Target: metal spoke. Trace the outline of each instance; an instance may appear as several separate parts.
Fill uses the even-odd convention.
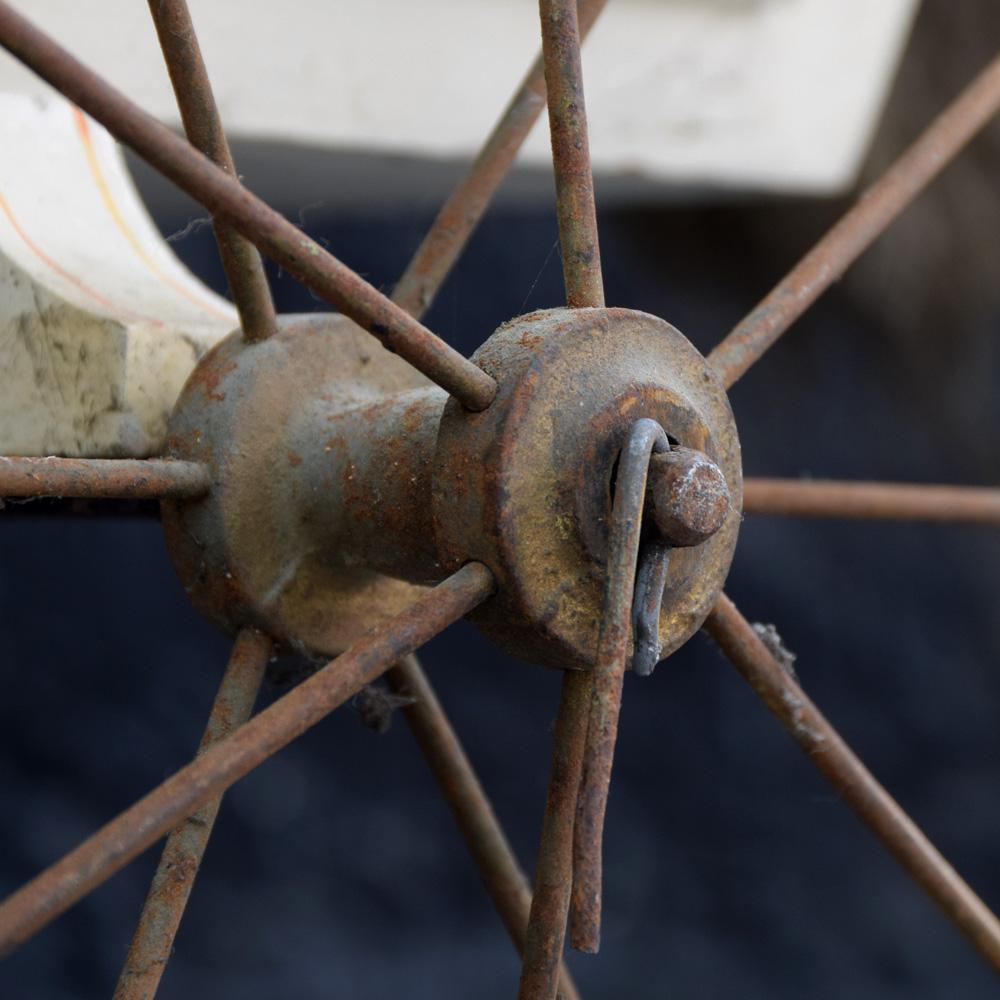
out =
[[[810,517],[859,518],[1000,524],[1000,489],[962,486],[767,478],[749,478],[744,481],[743,511],[747,513]]]
[[[496,383],[490,376],[456,352],[326,250],[193,147],[142,110],[6,4],[0,2],[0,41],[13,55],[102,124],[109,131],[216,216],[233,226],[268,256],[341,311],[472,410],[485,409],[496,393]]]
[[[387,673],[387,681],[394,691],[416,699],[402,710],[464,838],[499,914],[519,953],[523,953],[532,895],[528,884],[499,822],[465,752],[416,657],[410,654]],[[579,994],[564,966],[559,972],[559,991],[564,1000],[578,1000]]]
[[[473,561],[416,600],[408,609],[374,628],[346,652],[179,771],[5,901],[0,907],[0,955],[12,950],[176,826],[196,808],[222,792],[338,707],[403,657],[473,609],[491,594],[495,583],[491,571]]]
[[[609,552],[597,655],[591,672],[566,672],[556,728],[555,743],[519,996],[524,1000],[551,1000],[555,995],[555,977],[563,950],[567,917],[572,903],[572,945],[582,951],[597,952],[600,938],[603,825],[610,782],[622,688],[632,624],[632,602],[649,459],[652,451],[670,448],[664,431],[654,420],[639,419],[622,449],[609,531]]]
[[[557,195],[557,208],[567,302],[573,308],[598,307],[604,304],[592,177],[583,93],[579,27],[575,0],[540,0],[543,59]],[[589,675],[568,670],[564,676],[555,733],[553,755],[519,989],[519,1000],[552,1000],[556,995],[574,872],[573,841],[585,743],[594,687]]]
[[[451,193],[393,291],[393,300],[417,319],[428,309],[486,210],[493,196],[510,169],[524,141],[537,120],[545,103],[546,94],[543,61],[539,55],[499,119],[470,168]],[[608,0],[578,0],[579,29],[581,40],[585,39]]]
[[[573,873],[573,833],[589,710],[593,687],[587,672],[566,671],[563,677],[560,704],[555,726],[552,761],[538,857],[518,995],[519,1000],[552,1000],[557,994],[558,975],[562,956]]]
[[[597,654],[590,676],[592,692],[575,824],[571,913],[571,944],[580,950],[596,954],[600,943],[603,829],[617,733],[623,683],[632,633],[633,592],[638,560],[643,508],[651,453],[669,451],[669,442],[661,426],[652,419],[637,420],[620,455],[608,539],[608,558]]]
[[[728,388],[733,384],[763,355],[808,307],[848,268],[1000,109],[1000,57],[994,59],[878,180],[867,189],[847,213],[788,274],[708,355],[708,360]]]
[[[115,1000],[150,1000],[155,994],[173,948],[173,944],[221,803],[221,795],[205,802],[169,835],[154,876],[114,994]],[[199,753],[226,737],[249,718],[258,695],[272,647],[271,639],[254,629],[244,629],[238,634],[200,745]]]
[[[722,595],[703,626],[841,797],[880,840],[901,865],[967,937],[994,968],[1000,971],[1000,922],[943,857],[885,789],[874,778],[798,685],[793,676],[781,666],[753,629],[726,595]]]
[[[543,58],[556,188],[558,222],[567,302],[571,308],[598,307],[605,305],[603,288],[580,54],[580,37],[575,0],[540,0]]]
[[[231,176],[238,177],[218,110],[186,0],[147,0],[175,94],[186,135],[191,143]],[[214,229],[224,269],[240,318],[243,335],[248,341],[258,341],[271,335],[275,328],[275,311],[261,258],[252,243],[226,224],[216,220]]]
[[[200,463],[166,459],[129,460],[9,457],[0,457],[0,497],[59,497],[124,499],[161,498],[192,498],[204,495],[210,487],[209,469]]]

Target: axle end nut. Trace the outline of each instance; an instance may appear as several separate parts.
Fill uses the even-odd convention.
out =
[[[721,528],[730,509],[731,499],[726,479],[718,466],[700,451],[679,447],[652,456],[647,483],[647,513],[665,541],[676,547],[696,546],[704,542]]]

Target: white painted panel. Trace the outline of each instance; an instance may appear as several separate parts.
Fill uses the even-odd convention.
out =
[[[595,167],[604,174],[634,172],[670,183],[833,193],[849,184],[858,168],[908,31],[916,0],[611,0],[587,45],[584,58]],[[534,0],[295,0],[250,5],[241,0],[190,0],[226,126],[238,137],[277,139],[347,149],[466,159],[474,152],[538,48],[537,5]],[[139,0],[16,0],[22,10],[159,117],[176,123],[173,102],[145,5]],[[40,89],[8,56],[0,57],[0,89]],[[547,161],[547,136],[543,126],[529,138],[523,160],[536,164]]]

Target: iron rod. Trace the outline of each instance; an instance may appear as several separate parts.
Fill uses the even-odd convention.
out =
[[[469,759],[416,656],[410,654],[387,672],[387,682],[395,692],[413,697],[414,701],[401,709],[407,721],[478,868],[491,898],[519,954],[523,953],[531,901],[531,893],[526,879]],[[579,994],[564,966],[559,974],[559,991],[564,1000],[579,1000]]]
[[[221,795],[206,801],[169,834],[154,876],[114,994],[114,1000],[153,1000],[173,949],[174,941],[217,816],[221,801]],[[270,638],[249,627],[238,633],[199,748],[199,755],[231,733],[249,718],[259,693],[272,647]]]
[[[703,627],[852,810],[862,820],[917,883],[930,896],[995,969],[1000,971],[1000,922],[930,842],[900,806],[876,780],[802,690],[794,678],[778,662],[726,594],[722,594]]]
[[[855,204],[757,306],[712,350],[707,359],[727,387],[735,383],[872,243],[1000,109],[1000,57],[995,58],[882,175],[862,193]]]
[[[82,459],[50,457],[0,457],[0,497],[59,497],[125,499],[193,498],[204,495],[210,489],[210,474],[207,466],[200,463],[167,459]]]
[[[392,300],[418,319],[430,306],[486,210],[493,196],[509,171],[523,143],[545,106],[546,96],[543,60],[540,54],[531,67],[471,166],[447,199],[395,288]],[[608,0],[578,0],[578,15],[581,40],[585,39]]]
[[[147,0],[188,140],[222,169],[234,177],[238,177],[186,0]],[[215,220],[214,230],[227,280],[239,314],[244,338],[252,342],[264,339],[272,334],[275,328],[275,310],[262,261],[255,246],[230,226]]]
[[[496,383],[490,376],[455,351],[331,254],[188,143],[142,110],[6,4],[0,2],[0,40],[8,51],[103,125],[107,130],[205,207],[213,216],[220,217],[253,242],[264,255],[275,261],[428,377],[473,411],[486,408],[496,393]]]
[[[592,690],[574,830],[573,878],[570,920],[571,945],[579,950],[596,954],[600,944],[603,830],[621,705],[622,689],[632,631],[633,598],[648,470],[652,451],[667,452],[670,444],[662,427],[654,420],[643,418],[635,422],[620,454],[609,529],[608,554],[597,653],[590,677]]]
[[[567,303],[571,308],[600,307],[604,305],[604,296],[583,84],[576,0],[540,0],[543,58],[556,189],[558,223]]]
[[[851,482],[827,480],[805,480],[770,478],[749,478],[744,481],[743,509],[746,513],[812,517],[888,519],[1000,524],[1000,489],[994,488],[876,482]]]
[[[543,59],[557,195],[557,209],[567,302],[573,308],[598,307],[604,304],[592,177],[583,94],[579,28],[575,0],[540,0]],[[551,1000],[556,996],[574,873],[573,835],[593,688],[591,677],[568,670],[564,676],[554,742],[553,756],[519,989],[519,1000]]]
[[[492,573],[480,563],[471,562],[417,599],[409,608],[374,628],[348,650],[220,742],[211,747],[60,860],[0,904],[0,955],[11,951],[177,825],[196,808],[222,792],[319,721],[398,661],[485,600],[495,587]]]
[[[524,948],[518,1000],[553,1000],[557,994],[573,875],[573,833],[592,687],[589,674],[579,671],[564,671],[560,703],[555,725],[552,761],[529,919]]]

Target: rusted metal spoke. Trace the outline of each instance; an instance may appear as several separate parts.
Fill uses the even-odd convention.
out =
[[[560,704],[555,726],[552,761],[529,919],[523,955],[523,962],[518,996],[519,1000],[553,1000],[557,993],[573,873],[573,832],[592,689],[590,678],[585,672],[567,671],[563,678]]]
[[[543,58],[556,188],[558,221],[567,303],[572,308],[604,306],[604,297],[583,85],[576,0],[540,0]]]
[[[395,692],[413,697],[414,701],[402,709],[447,804],[451,810],[499,914],[519,953],[523,953],[532,895],[528,884],[499,822],[465,752],[416,657],[410,654],[386,674],[389,685]],[[559,992],[565,1000],[578,1000],[579,994],[564,966],[559,973]]]
[[[362,278],[193,147],[142,110],[7,5],[0,2],[0,41],[13,55],[101,123],[120,140],[204,206],[214,216],[226,221],[292,274],[472,410],[485,409],[496,393],[496,383],[490,376],[456,352]]]
[[[943,857],[897,803],[874,778],[771,652],[724,593],[703,626],[843,799],[880,840],[903,867],[966,936],[994,968],[1000,971],[1000,922]]]
[[[169,74],[186,134],[191,143],[231,176],[238,177],[220,117],[186,0],[147,0]],[[275,326],[275,310],[260,255],[252,243],[226,224],[216,220],[214,227],[224,269],[239,314],[244,337],[249,341],[262,340],[273,333]]]
[[[708,361],[728,387],[734,383],[766,352],[805,310],[848,268],[1000,109],[1000,57],[994,59],[878,180],[867,189],[847,213],[792,270],[709,354]]]
[[[855,482],[766,478],[750,478],[744,481],[743,510],[748,513],[811,517],[969,522],[1000,524],[1000,489],[987,488],[878,482]]]
[[[12,950],[139,854],[209,799],[214,798],[366,686],[391,666],[485,600],[495,587],[492,574],[483,564],[471,562],[415,601],[408,609],[373,629],[350,649],[174,775],[0,905],[0,955]]]
[[[600,942],[603,826],[609,790],[623,684],[632,629],[633,596],[639,550],[641,524],[650,457],[654,450],[662,452],[669,450],[668,438],[660,425],[646,417],[636,422],[620,454],[609,530],[607,567],[597,654],[591,674],[592,692],[574,832],[573,879],[571,910],[571,944],[579,950],[597,953]]]
[[[155,994],[173,948],[173,944],[221,803],[221,795],[205,802],[170,833],[154,876],[114,994],[115,1000],[150,1000]],[[249,718],[258,695],[272,647],[271,639],[254,629],[244,629],[238,635],[201,742],[199,754],[226,737]]]
[[[204,495],[210,487],[209,469],[200,463],[165,459],[130,460],[8,457],[0,457],[0,497],[61,497],[127,499],[191,498]]]
[[[545,103],[546,90],[542,57],[538,56],[490,134],[472,165],[449,196],[393,291],[393,300],[418,319],[430,306],[513,163],[524,141],[537,120]],[[578,0],[579,37],[585,39],[608,0]]]

